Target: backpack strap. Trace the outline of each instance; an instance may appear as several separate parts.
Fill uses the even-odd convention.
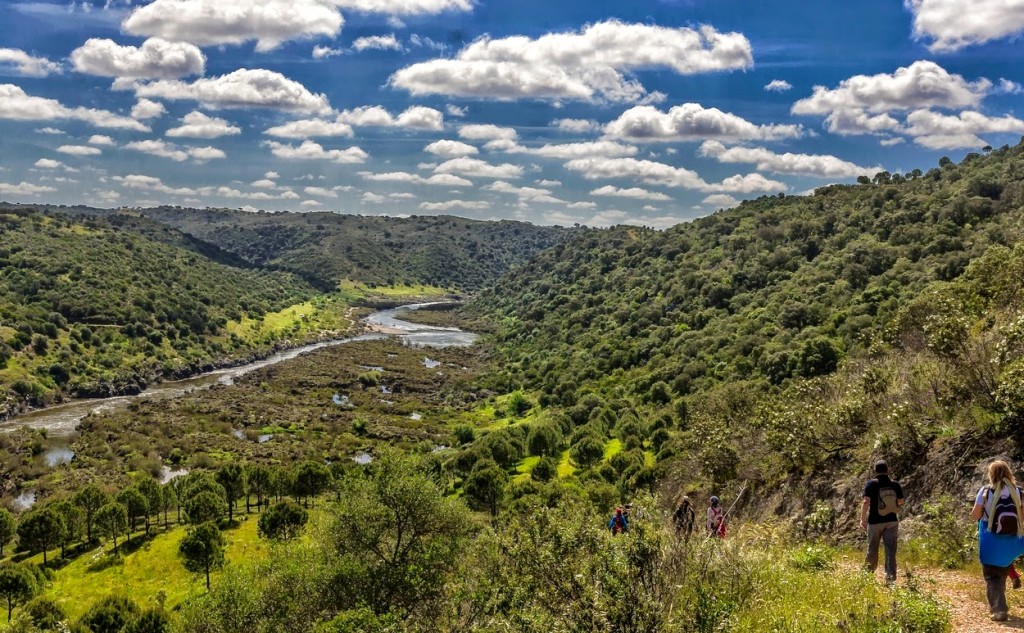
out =
[[[1019,488],[1005,481],[1009,489],[1011,499],[1015,507],[1018,517],[1018,537],[1024,536],[1024,507],[1022,507],[1021,496],[1021,492]]]
[[[988,531],[993,532],[995,531],[995,512],[1003,483],[1001,480],[994,486],[988,487],[993,491],[987,505],[988,517]]]

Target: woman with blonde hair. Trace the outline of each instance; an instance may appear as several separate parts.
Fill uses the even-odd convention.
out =
[[[972,519],[979,521],[979,553],[985,579],[991,619],[995,621],[1005,621],[1009,618],[1006,597],[1006,581],[1015,559],[1024,553],[1024,506],[1022,502],[1024,492],[1017,484],[1010,466],[1002,460],[996,460],[989,465],[988,472],[989,484],[979,490],[971,515]]]

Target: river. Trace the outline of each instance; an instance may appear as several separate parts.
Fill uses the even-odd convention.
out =
[[[7,432],[19,428],[45,429],[49,437],[65,437],[71,435],[81,420],[89,414],[124,409],[132,402],[139,399],[163,400],[174,399],[193,391],[217,385],[231,385],[238,378],[255,370],[295,358],[301,355],[325,348],[359,341],[378,340],[394,336],[413,346],[422,347],[463,347],[471,345],[479,336],[454,328],[446,328],[416,324],[399,319],[401,311],[418,309],[432,304],[422,303],[381,310],[364,317],[363,323],[382,332],[364,334],[352,337],[319,342],[286,350],[247,364],[215,370],[185,379],[158,383],[135,395],[73,400],[20,415],[0,423],[0,432]]]

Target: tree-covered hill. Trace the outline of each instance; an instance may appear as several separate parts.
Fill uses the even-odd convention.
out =
[[[824,187],[811,196],[765,197],[662,232],[626,227],[590,231],[547,252],[479,296],[475,309],[501,315],[501,340],[511,356],[524,355],[517,374],[542,388],[555,400],[571,405],[581,386],[623,381],[623,372],[641,394],[657,381],[666,381],[679,396],[721,381],[762,378],[776,385],[793,376],[811,377],[832,372],[841,358],[868,345],[904,304],[932,281],[953,279],[991,245],[1011,245],[1020,238],[1024,197],[1024,146],[995,150],[990,156],[970,155],[959,166],[947,161],[925,174],[879,175],[872,184]]]
[[[160,240],[150,238],[141,230],[127,230],[103,219],[76,220],[24,210],[0,210],[0,387],[8,394],[3,410],[22,400],[42,403],[58,390],[82,395],[138,388],[159,373],[175,374],[212,362],[233,348],[224,331],[227,322],[261,316],[313,297],[317,290],[292,273],[240,268],[215,261],[212,255],[227,263],[232,257],[160,225],[141,227],[160,234]]]
[[[147,217],[166,224],[238,256],[254,265],[268,266],[291,271],[324,288],[334,287],[343,278],[372,283],[424,284],[470,290],[489,284],[513,267],[525,262],[541,251],[565,239],[572,230],[555,227],[542,227],[515,221],[485,222],[450,216],[416,216],[405,218],[342,215],[326,213],[251,213],[227,210],[202,210],[162,207],[140,211]]]
[[[608,473],[625,489],[643,480],[666,479],[673,490],[735,491],[748,480],[761,508],[824,519],[817,528],[830,528],[833,520],[850,529],[866,463],[884,456],[915,489],[914,512],[939,493],[965,495],[976,482],[977,461],[995,455],[1022,458],[1019,325],[1024,311],[1017,289],[1024,283],[1024,251],[1021,247],[1024,195],[1024,145],[968,156],[958,165],[946,159],[928,173],[880,174],[870,183],[820,188],[813,196],[763,198],[663,232],[624,227],[589,231],[547,252],[480,295],[470,311],[499,323],[496,339],[506,362],[496,384],[506,389],[522,387],[568,415],[570,452],[611,437],[658,451],[655,472]]]
[[[568,231],[513,222],[479,222],[450,217],[372,218],[326,214],[262,214],[165,208],[136,212],[73,207],[42,207],[32,210],[0,204],[0,393],[5,393],[0,418],[24,403],[45,404],[61,393],[85,396],[136,390],[159,376],[179,375],[270,349],[286,337],[290,340],[343,326],[340,303],[327,312],[305,302],[348,281],[392,286],[423,285],[464,290],[479,287],[561,239]],[[290,306],[303,323],[283,323],[271,315]],[[283,328],[269,329],[278,320]]]

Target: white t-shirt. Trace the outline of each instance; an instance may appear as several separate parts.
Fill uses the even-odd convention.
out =
[[[982,520],[987,522],[988,518],[990,498],[992,491],[989,486],[983,486],[979,491],[976,497],[975,505],[982,507]],[[1010,497],[1010,491],[1008,487],[1002,485],[1000,492],[1000,499],[1006,499]],[[1019,494],[1024,498],[1024,492],[1018,487]]]

